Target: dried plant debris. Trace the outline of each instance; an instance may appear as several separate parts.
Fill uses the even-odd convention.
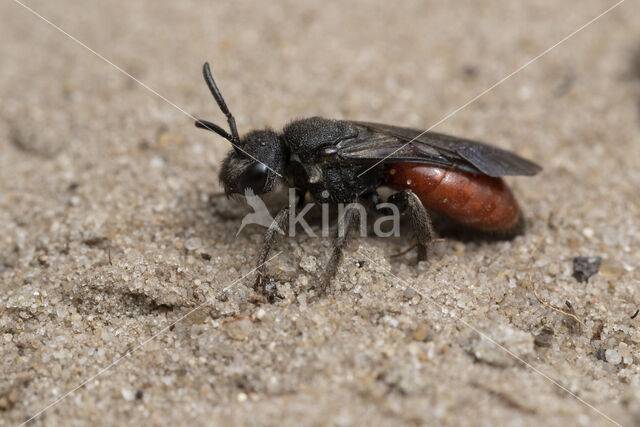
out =
[[[592,256],[588,257],[580,256],[573,259],[573,277],[577,280],[582,283],[588,281],[588,279],[597,273],[599,269],[602,262],[602,258],[598,256]]]

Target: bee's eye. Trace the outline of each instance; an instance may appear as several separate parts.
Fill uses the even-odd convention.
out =
[[[247,168],[246,171],[239,177],[239,187],[243,192],[247,189],[253,190],[254,194],[261,194],[265,192],[264,190],[267,182],[268,172],[267,166],[263,163],[256,163]]]

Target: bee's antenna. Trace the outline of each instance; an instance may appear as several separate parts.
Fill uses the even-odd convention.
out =
[[[219,135],[228,140],[232,143],[234,143],[233,138],[231,135],[219,126],[211,122],[204,120],[199,119],[195,122],[195,126],[199,128],[208,130],[218,134]]]
[[[236,151],[239,151],[239,146],[240,140],[235,121],[235,119],[229,110],[214,80],[210,70],[209,64],[206,61],[203,66],[203,73],[204,79],[219,107],[226,117],[230,128],[231,134],[228,133],[219,126],[207,121],[200,120],[196,121],[195,125],[200,128],[206,129],[216,133],[228,140],[233,144]]]

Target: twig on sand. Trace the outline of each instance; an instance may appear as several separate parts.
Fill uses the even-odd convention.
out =
[[[527,268],[527,277],[529,285],[533,291],[535,297],[540,304],[552,310],[571,318],[587,330],[586,324],[579,319],[575,314],[564,310],[550,303],[546,302],[541,298],[537,292],[537,289],[532,279],[531,273],[531,269],[533,261],[535,254],[541,246],[543,241],[546,236],[544,230],[538,242],[534,248],[530,256],[529,262]]]

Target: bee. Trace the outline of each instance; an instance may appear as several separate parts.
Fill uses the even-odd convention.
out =
[[[204,79],[219,107],[228,120],[229,132],[210,121],[197,120],[195,126],[214,132],[231,142],[233,147],[222,163],[220,180],[226,194],[244,194],[248,190],[257,195],[268,193],[283,184],[295,189],[300,203],[309,195],[318,202],[347,205],[339,224],[331,255],[318,289],[319,295],[326,291],[337,271],[349,233],[360,221],[359,210],[352,206],[357,202],[375,209],[380,203],[379,188],[385,186],[397,190],[387,201],[398,207],[399,212],[410,216],[419,259],[426,259],[429,243],[435,238],[429,211],[433,211],[465,227],[486,232],[514,234],[522,227],[522,213],[514,196],[501,177],[517,175],[533,176],[541,170],[540,166],[511,152],[484,143],[437,133],[383,124],[313,117],[292,121],[280,133],[271,129],[253,130],[240,138],[235,119],[229,110],[212,76],[209,65],[205,63],[203,67]],[[265,263],[281,229],[287,224],[293,206],[289,206],[278,213],[266,233],[257,264],[257,278],[253,288],[258,294],[266,295]]]

